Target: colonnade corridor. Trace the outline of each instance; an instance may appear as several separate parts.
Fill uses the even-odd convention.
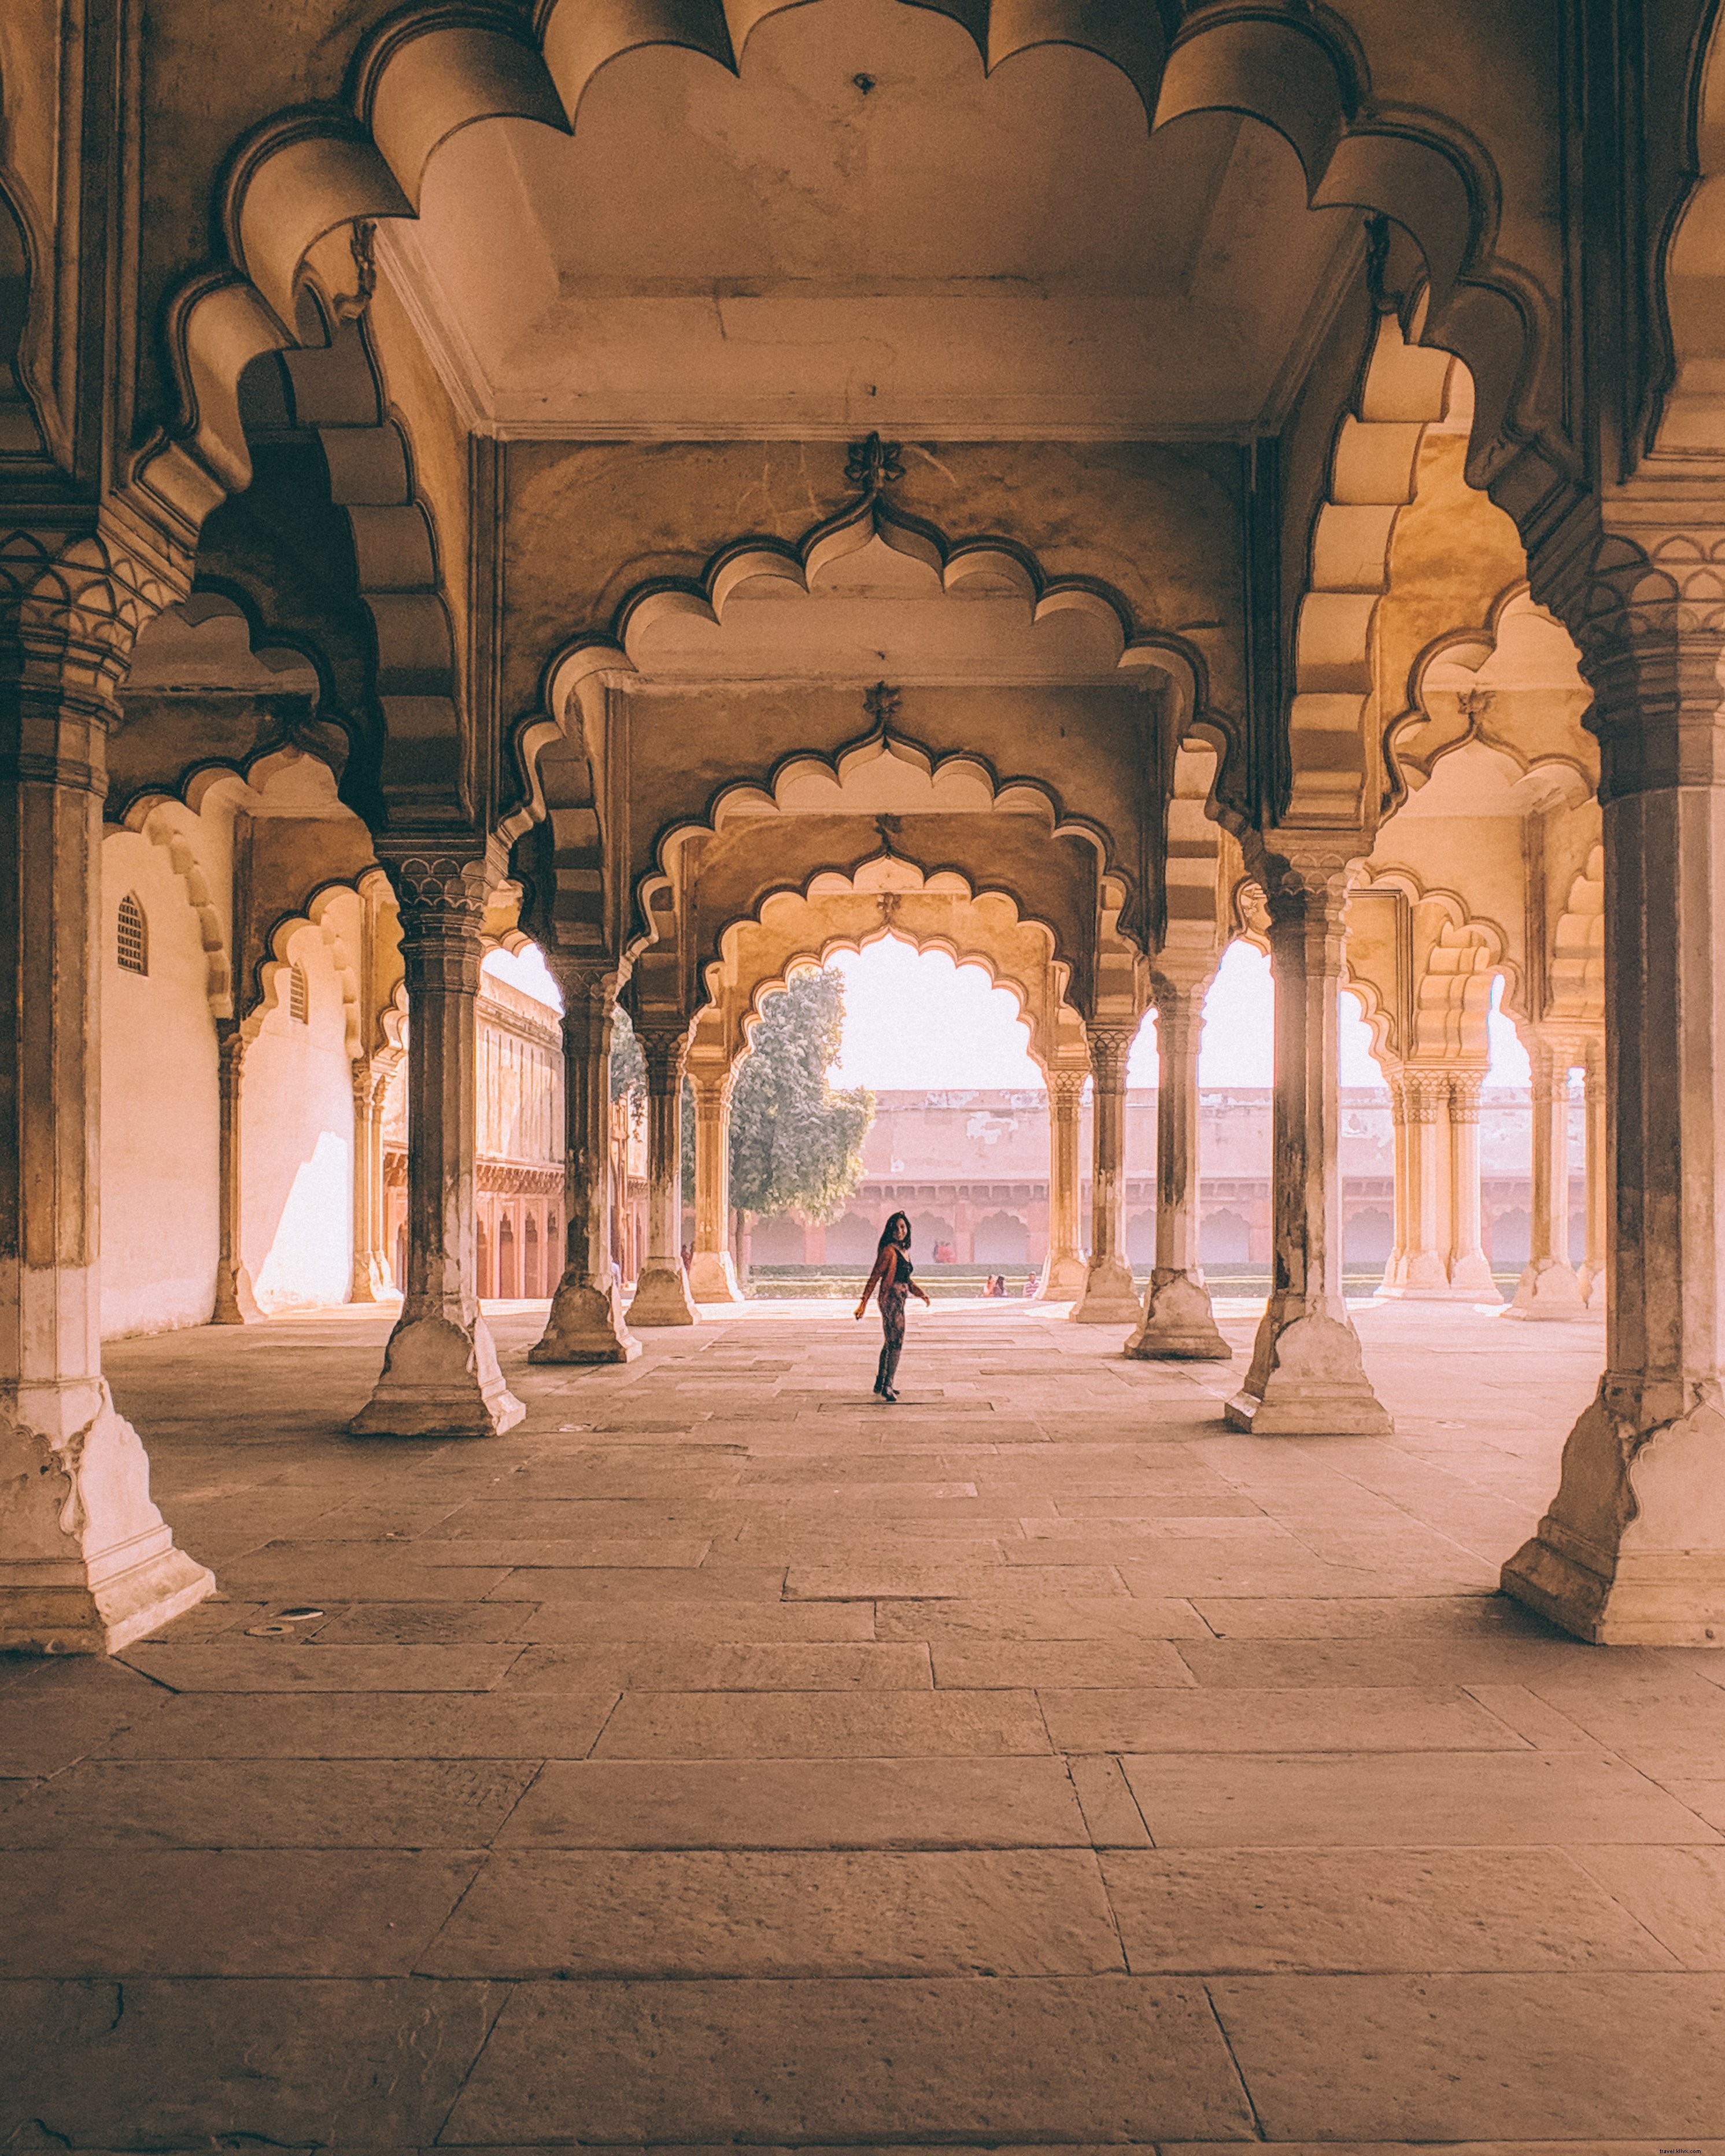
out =
[[[1517,1327],[1455,1304],[1358,1307],[1369,1371],[1396,1424],[1393,1437],[1260,1439],[1224,1429],[1255,1313],[1221,1302],[1234,1363],[1146,1363],[1048,1305],[913,1309],[896,1409],[869,1398],[877,1324],[829,1303],[709,1307],[697,1327],[649,1332],[638,1361],[589,1371],[529,1364],[545,1306],[493,1305],[493,1333],[526,1418],[491,1441],[357,1443],[340,1433],[373,1378],[388,1319],[366,1307],[115,1343],[107,1363],[120,1410],[150,1432],[153,1475],[184,1549],[218,1571],[219,1595],[120,1656],[8,1662],[0,1675],[0,2139],[8,2148],[410,2149],[814,2144],[1430,2146],[1725,2149],[1725,1661],[1702,1650],[1586,1647],[1493,1591],[1552,1490],[1560,1438],[1595,1387],[1603,1337],[1594,1323]]]

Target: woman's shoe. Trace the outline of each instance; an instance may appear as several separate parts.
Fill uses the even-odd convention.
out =
[[[895,1390],[883,1389],[880,1396],[886,1404],[898,1404],[898,1396]]]

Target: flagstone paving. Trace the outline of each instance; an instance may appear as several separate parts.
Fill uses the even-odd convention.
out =
[[[216,1567],[222,1596],[110,1663],[0,1661],[0,2149],[545,2150],[558,2147],[1241,2148],[1725,2153],[1725,1651],[1595,1650],[1555,1635],[1493,1589],[1553,1489],[1560,1440],[1598,1378],[1598,1324],[1522,1327],[1471,1310],[1372,1306],[1358,1313],[1373,1380],[1398,1420],[1389,1439],[1255,1440],[1225,1431],[1219,1408],[1240,1368],[1128,1363],[1113,1338],[1039,1306],[942,1306],[914,1316],[896,1409],[871,1401],[872,1340],[833,1306],[776,1304],[646,1337],[638,1363],[593,1373],[527,1365],[542,1309],[500,1305],[493,1326],[526,1422],[485,1443],[357,1443],[340,1433],[373,1377],[388,1320],[352,1310],[115,1345],[109,1366],[181,1545]],[[1245,1305],[1221,1312],[1237,1349],[1252,1330]]]

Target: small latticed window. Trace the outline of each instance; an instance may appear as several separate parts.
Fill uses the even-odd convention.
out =
[[[118,911],[116,944],[117,963],[121,969],[146,977],[148,971],[147,935],[146,918],[141,906],[135,896],[129,893],[121,899]]]
[[[306,977],[301,967],[296,963],[290,968],[290,1015],[293,1024],[309,1024],[309,993]]]

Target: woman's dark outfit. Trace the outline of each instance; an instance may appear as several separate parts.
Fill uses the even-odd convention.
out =
[[[905,1339],[905,1313],[913,1264],[902,1250],[892,1245],[890,1252],[894,1261],[882,1281],[877,1299],[882,1317],[884,1338],[874,1389],[879,1394],[893,1391],[897,1364]]]

